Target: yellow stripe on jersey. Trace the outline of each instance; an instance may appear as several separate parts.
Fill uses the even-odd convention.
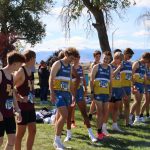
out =
[[[120,88],[121,86],[121,80],[112,79],[112,87],[116,88]]]
[[[110,81],[108,80],[95,80],[94,83],[94,94],[109,94],[110,90],[109,89],[110,85]]]
[[[66,80],[56,79],[55,78],[53,86],[54,90],[65,91],[70,91],[70,80]]]
[[[131,79],[132,81],[132,71],[121,71],[121,86],[124,87],[128,86],[126,87],[131,86],[131,81],[132,83]]]
[[[138,83],[144,83],[144,76],[142,76],[138,73],[135,73],[133,76],[134,81]]]

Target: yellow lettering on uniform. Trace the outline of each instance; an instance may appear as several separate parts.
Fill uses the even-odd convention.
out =
[[[8,96],[12,96],[12,91],[13,91],[10,84],[7,84],[7,90],[6,91],[8,92]]]

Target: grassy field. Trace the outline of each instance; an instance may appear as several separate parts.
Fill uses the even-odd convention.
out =
[[[73,129],[72,130],[73,136],[72,141],[69,142],[64,145],[68,146],[72,146],[72,150],[100,150],[98,149],[105,150],[109,150],[113,149],[118,150],[149,150],[150,148],[150,121],[148,122],[147,122],[146,126],[142,125],[140,126],[136,126],[132,128],[128,128],[124,127],[124,123],[122,118],[119,123],[121,128],[125,131],[125,133],[121,134],[113,132],[111,129],[111,120],[109,120],[108,127],[108,132],[109,130],[111,136],[106,138],[99,142],[94,144],[90,142],[90,140],[87,133],[87,129],[85,127],[83,123],[83,120],[78,109],[77,109],[75,114],[76,118],[76,122],[77,128]],[[53,125],[45,124],[37,124],[37,132],[34,145],[33,150],[54,150],[53,145],[54,131],[54,127]],[[52,109],[52,106],[48,105],[40,105],[39,103],[39,99],[36,99],[36,110],[46,107]],[[96,123],[95,116],[92,122],[91,122],[94,133],[96,136]],[[22,145],[22,150],[26,150],[25,144],[27,133],[23,140]],[[66,134],[65,129],[66,131],[66,125],[63,132],[62,139],[63,140],[64,139]],[[5,135],[5,139],[4,144],[6,141],[6,137]],[[0,150],[4,148],[2,147],[1,146]],[[36,83],[38,83],[37,79]],[[89,104],[88,107],[89,109]],[[36,77],[37,78],[37,74]]]
[[[77,108],[76,113],[76,121],[77,127],[73,129],[72,130],[73,136],[72,141],[69,142],[64,145],[69,146],[71,146],[73,150],[100,150],[98,149],[107,150],[111,149],[122,150],[122,149],[129,150],[129,149],[136,150],[146,150],[150,149],[150,122],[147,122],[147,125],[137,126],[129,129],[124,127],[123,121],[121,118],[120,123],[120,125],[123,130],[125,130],[125,133],[121,134],[113,132],[111,129],[111,122],[109,119],[108,128],[111,135],[111,136],[106,138],[99,142],[94,144],[90,142],[87,132],[87,130],[83,124],[83,120]],[[34,145],[33,150],[54,150],[53,145],[54,131],[54,127],[53,125],[45,124],[37,124],[37,132]],[[91,122],[94,133],[96,134],[96,128],[95,123],[96,125],[95,117],[92,122]],[[39,109],[46,106],[46,107],[51,108],[49,105],[41,105],[37,103],[36,105],[36,109]],[[22,150],[25,150],[25,139],[27,134],[23,140],[22,146]],[[62,139],[66,138],[65,137],[66,132],[64,131],[63,132]],[[64,130],[66,129],[65,125]],[[5,139],[6,141],[6,136]]]

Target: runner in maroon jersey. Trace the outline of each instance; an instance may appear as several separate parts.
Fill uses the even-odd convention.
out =
[[[17,89],[16,95],[19,106],[21,110],[22,120],[17,126],[17,131],[15,147],[16,150],[21,150],[21,145],[22,139],[25,133],[26,129],[27,127],[28,129],[27,146],[27,150],[32,150],[32,147],[33,145],[36,132],[36,126],[35,121],[36,123],[36,117],[35,112],[33,98],[34,100],[34,95],[32,94],[33,90],[31,74],[31,66],[32,68],[35,64],[35,61],[36,55],[34,51],[28,50],[27,52],[26,50],[24,54],[25,58],[25,63],[18,71],[15,75],[14,81],[16,89]]]
[[[20,109],[19,108],[16,100],[13,96],[13,77],[12,73],[15,71],[17,71],[25,60],[24,56],[14,51],[7,55],[7,66],[1,69],[0,72],[0,146],[2,145],[3,141],[4,134],[6,131],[8,139],[8,140],[6,144],[5,149],[13,150],[13,149],[15,142],[16,125],[13,111],[15,110],[17,115],[17,120],[18,122],[21,121]]]

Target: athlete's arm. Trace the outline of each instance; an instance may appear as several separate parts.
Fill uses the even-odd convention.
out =
[[[90,84],[91,94],[93,94],[94,90],[94,81],[98,68],[98,66],[99,64],[96,65],[95,64],[91,72],[90,80]]]
[[[85,92],[87,92],[87,88],[85,76],[83,67],[82,66],[83,76],[83,84]]]
[[[1,109],[0,111],[0,121],[3,121],[3,116],[1,112]],[[0,70],[0,85],[2,81],[2,72]],[[1,92],[1,91],[0,90],[0,92]]]
[[[54,80],[56,76],[56,75],[59,70],[61,66],[60,61],[56,61],[52,66],[49,79],[49,83],[50,95],[50,100],[53,102],[57,101],[56,100],[53,87]]]
[[[26,102],[28,101],[28,97],[27,96],[23,97],[18,93],[17,88],[18,87],[22,85],[25,79],[25,75],[23,70],[21,67],[16,73],[15,71],[14,78],[14,94],[17,101]]]
[[[139,67],[139,62],[137,61],[133,63],[132,68],[132,84],[134,84],[134,82],[135,82],[133,77],[137,68]]]
[[[76,82],[74,87],[71,87],[71,92],[74,97],[76,94],[77,89],[80,83],[80,78],[78,74],[77,75],[77,71],[72,65],[71,71],[72,77],[73,75],[76,79]]]
[[[112,82],[113,70],[111,66],[110,67],[110,85],[109,89],[110,93],[110,96],[112,96]]]
[[[113,76],[116,76],[120,71],[123,66],[122,62],[117,68],[114,72],[113,70]]]

